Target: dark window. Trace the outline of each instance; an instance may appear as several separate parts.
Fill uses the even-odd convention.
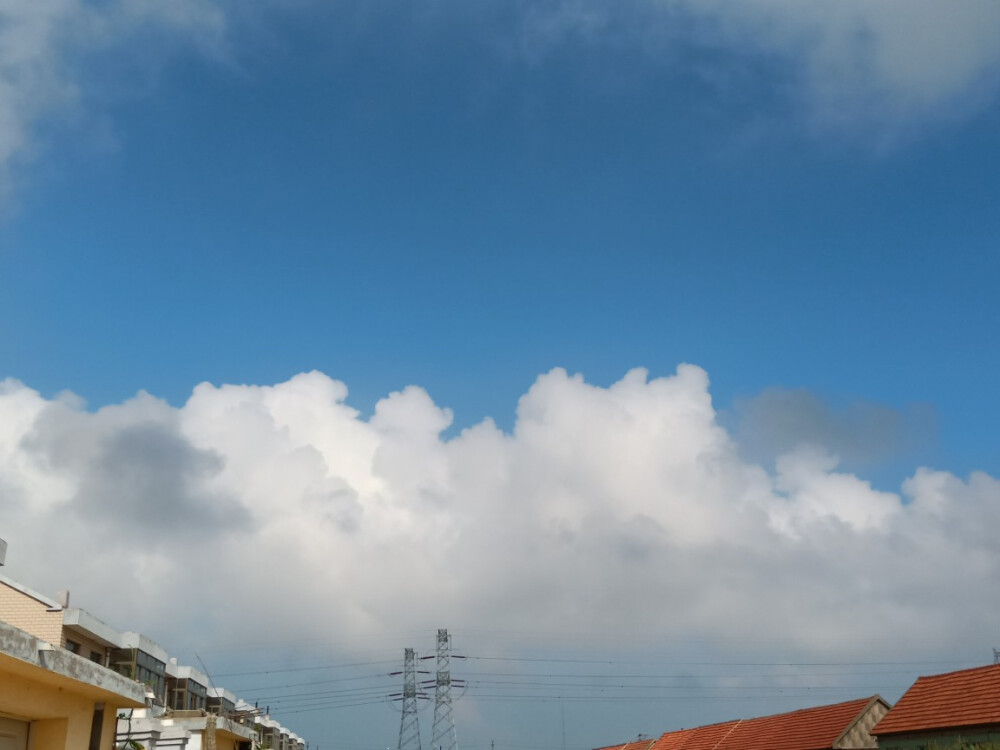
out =
[[[111,668],[126,676],[145,684],[161,703],[165,698],[165,663],[138,649],[126,649],[115,649],[111,656]]]
[[[103,664],[104,658],[103,653],[96,651],[91,651],[90,656],[91,661],[99,664]]]
[[[95,707],[92,719],[92,724],[89,743],[88,750],[100,750],[101,746],[101,736],[103,725],[104,711],[103,704],[97,704]]]
[[[78,654],[80,649],[80,644],[67,639],[65,648],[72,653]]]

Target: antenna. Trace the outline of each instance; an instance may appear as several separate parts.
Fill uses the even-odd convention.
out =
[[[218,692],[210,674],[206,666],[200,657],[196,652],[195,657],[209,681],[212,691],[216,693]],[[220,699],[220,711],[223,704]]]
[[[404,651],[404,667],[403,671],[404,683],[402,697],[403,701],[398,746],[398,750],[421,750],[421,746],[417,708],[417,695],[415,661],[415,650],[407,647]]]
[[[994,665],[996,665],[1000,664],[1000,650],[999,650],[995,648],[993,649],[994,659]]]

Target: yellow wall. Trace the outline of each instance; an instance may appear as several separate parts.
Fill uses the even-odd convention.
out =
[[[39,683],[14,674],[2,673],[0,677],[0,713],[31,721],[29,740],[29,750],[88,750],[94,707],[94,702],[84,697],[70,693],[62,688]],[[110,750],[113,746],[113,732],[109,732],[101,746],[103,750]],[[105,722],[108,712],[115,714],[114,708],[105,708]]]
[[[63,645],[62,636],[62,626],[63,610],[50,611],[47,605],[18,590],[0,582],[0,620],[8,623],[44,641],[59,646]]]

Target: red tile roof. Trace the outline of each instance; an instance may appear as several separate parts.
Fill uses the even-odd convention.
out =
[[[731,721],[723,723],[665,733],[656,743],[651,750],[712,750],[741,722]]]
[[[878,696],[836,704],[805,709],[783,714],[728,722],[666,733],[654,744],[651,750],[829,750],[874,701],[882,701]]]
[[[653,739],[638,739],[640,740],[633,741],[618,745],[609,746],[602,748],[598,748],[595,750],[650,750],[651,745],[657,740]]]
[[[871,732],[878,735],[1000,724],[1000,664],[930,676],[920,677],[892,709]]]

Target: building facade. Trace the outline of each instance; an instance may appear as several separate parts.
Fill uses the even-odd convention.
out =
[[[253,750],[268,747],[278,750],[305,750],[305,743],[297,736],[226,689],[211,685],[208,676],[191,667],[177,664],[161,646],[139,632],[119,632],[85,610],[69,607],[68,593],[54,600],[0,575],[0,750],[111,750],[118,748],[153,750],[180,749]]]

